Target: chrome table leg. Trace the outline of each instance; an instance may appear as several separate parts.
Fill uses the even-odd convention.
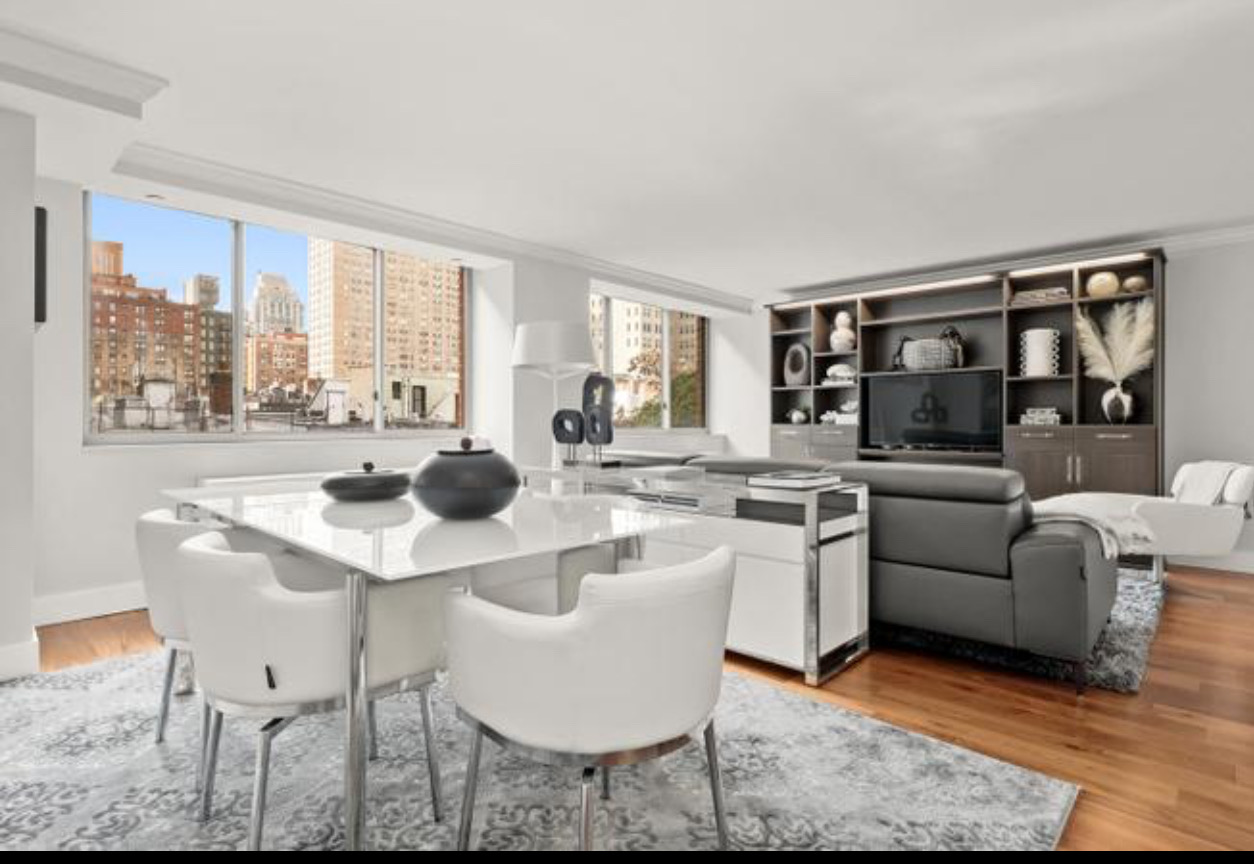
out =
[[[420,689],[420,704],[432,799],[433,819],[439,823],[443,817],[443,802],[441,776],[438,759],[431,699],[430,684]]]
[[[348,674],[346,698],[347,747],[345,765],[345,848],[350,851],[363,850],[365,843],[365,788],[367,768],[367,749],[366,745],[368,689],[366,645],[367,597],[367,576],[362,571],[350,570],[347,575],[348,641]]]
[[[471,743],[465,779],[461,819],[459,829],[457,847],[458,851],[469,851],[475,800],[478,781],[479,766],[483,737],[482,731],[475,729]]]
[[[163,680],[163,684],[155,735],[155,741],[158,745],[164,741],[164,736],[169,710],[178,655],[178,651],[173,648],[166,648],[166,663]]]
[[[705,728],[704,739],[709,771],[719,849],[724,851],[728,849],[728,833],[720,770],[718,758],[716,734],[713,719]]]
[[[377,708],[375,700],[370,700],[367,704],[367,714],[369,733],[368,757],[369,761],[375,761],[379,758],[378,739]]]
[[[591,851],[592,845],[592,830],[594,801],[593,790],[595,780],[596,768],[586,766],[583,770],[581,781],[581,797],[579,835],[579,843],[578,847],[580,851]]]

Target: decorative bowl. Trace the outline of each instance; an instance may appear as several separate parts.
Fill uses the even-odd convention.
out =
[[[360,470],[346,471],[328,476],[321,482],[321,488],[336,501],[349,502],[382,501],[398,498],[406,492],[410,484],[410,477],[408,473],[386,469],[376,469],[373,463],[365,462]]]
[[[514,499],[521,482],[518,472],[509,459],[487,446],[476,448],[473,438],[461,438],[459,449],[443,449],[425,459],[418,468],[412,483],[413,494],[423,506],[440,517],[448,519],[483,519],[491,516],[508,506]]]

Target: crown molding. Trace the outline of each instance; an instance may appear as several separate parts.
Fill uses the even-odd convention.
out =
[[[748,313],[753,307],[750,299],[702,285],[479,228],[262,173],[255,172],[150,145],[131,144],[114,167],[115,174],[310,217],[386,233],[494,257],[526,257],[586,270],[595,278],[722,311]]]
[[[135,119],[142,119],[144,104],[168,86],[169,82],[162,78],[94,55],[84,49],[55,43],[8,26],[0,26],[0,80],[88,106]]]

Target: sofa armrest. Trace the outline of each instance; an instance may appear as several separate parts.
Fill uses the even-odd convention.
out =
[[[1104,558],[1101,540],[1096,531],[1083,524],[1047,523],[1037,525],[1021,533],[1012,544],[1010,553],[1014,598],[1016,647],[1037,654],[1073,661],[1086,658],[1105,625],[1116,597],[1117,562]]]

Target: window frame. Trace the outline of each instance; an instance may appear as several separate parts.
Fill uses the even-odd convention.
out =
[[[245,406],[245,287],[246,228],[250,223],[284,231],[293,230],[212,213],[142,201],[118,195],[109,196],[134,204],[179,211],[228,222],[231,228],[232,378],[232,416],[230,432],[180,432],[156,431],[96,432],[92,426],[93,367],[92,288],[92,190],[82,192],[82,371],[81,401],[83,446],[92,447],[198,444],[359,441],[367,437],[387,439],[444,439],[464,436],[472,424],[471,376],[469,366],[473,328],[473,270],[461,266],[462,318],[460,377],[461,424],[457,427],[424,429],[386,428],[383,409],[386,370],[383,364],[385,332],[384,288],[384,256],[389,249],[379,242],[339,241],[332,237],[320,238],[365,247],[372,251],[373,343],[373,418],[369,429],[289,433],[246,431]]]
[[[589,291],[589,299],[594,295],[602,298],[604,305],[602,320],[605,335],[603,341],[606,370],[601,371],[613,378],[614,374],[613,325],[614,308],[617,303],[633,303],[644,306],[652,306],[662,311],[660,368],[662,409],[660,426],[614,426],[615,437],[660,434],[709,434],[710,401],[709,372],[710,341],[709,336],[710,317],[701,313],[671,307],[634,298],[620,297],[601,291]],[[705,335],[702,344],[701,368],[704,384],[703,426],[672,427],[671,402],[672,386],[670,316],[676,313],[695,314],[704,321]]]

